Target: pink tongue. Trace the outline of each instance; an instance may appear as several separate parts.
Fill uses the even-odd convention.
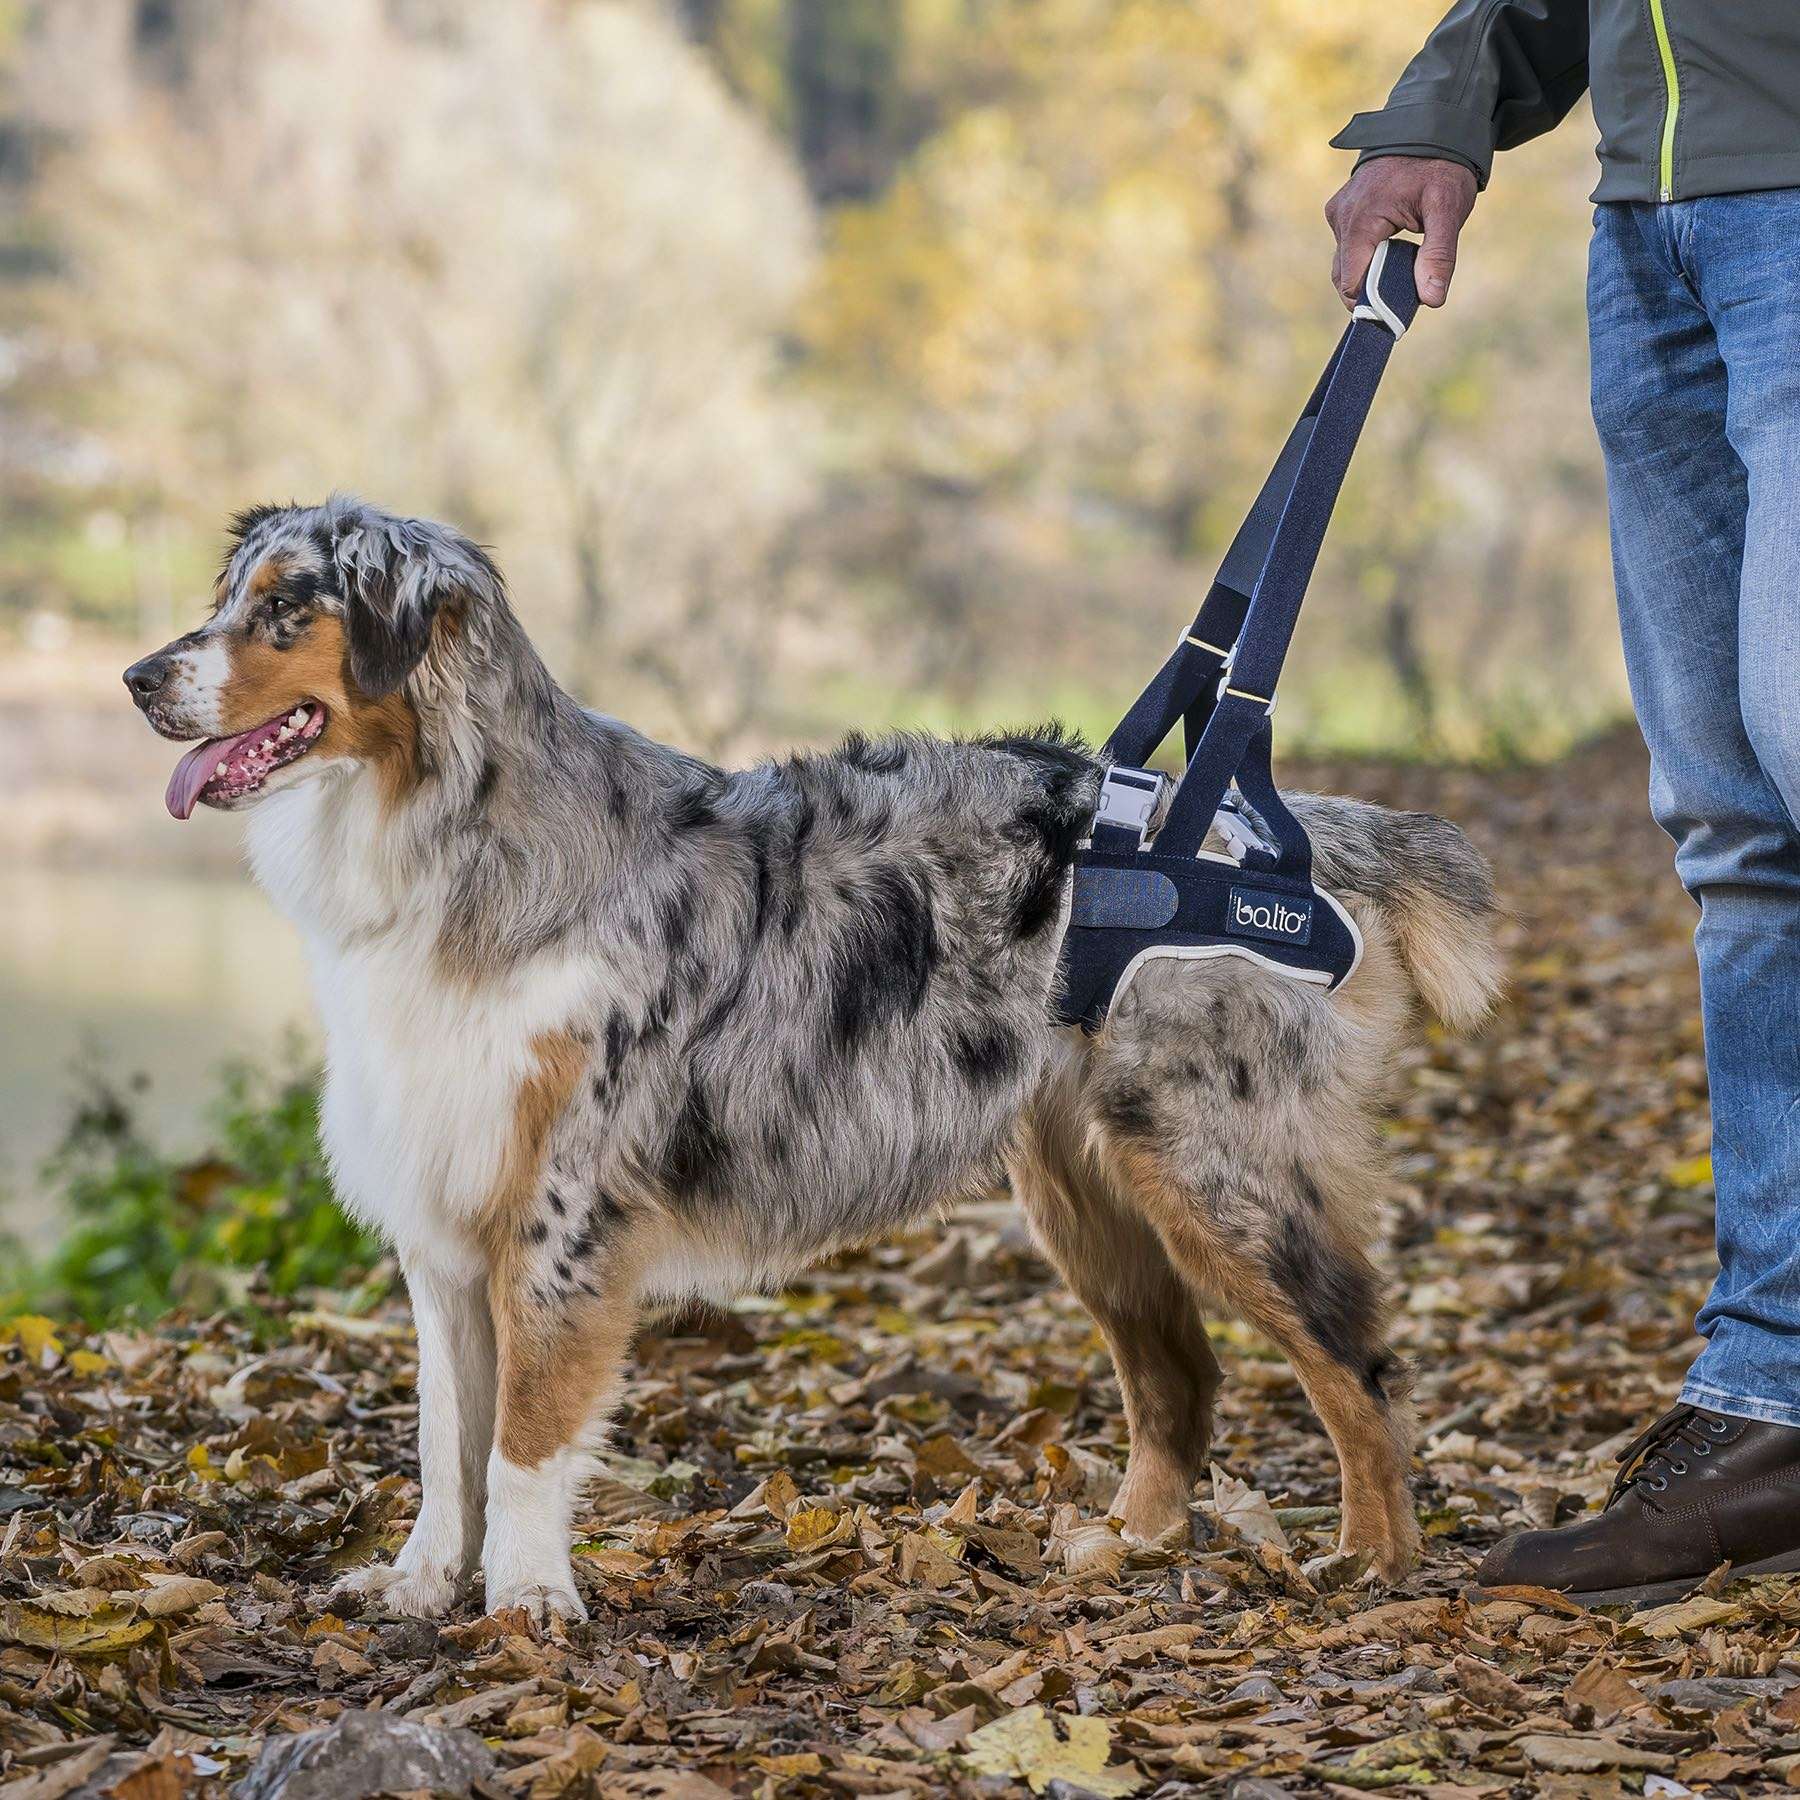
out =
[[[166,793],[166,805],[172,816],[180,821],[189,818],[201,793],[220,761],[225,760],[224,751],[236,740],[208,739],[195,746],[183,755],[172,774]]]
[[[190,816],[200,795],[220,763],[229,763],[235,754],[270,730],[271,725],[281,721],[266,721],[260,725],[231,737],[205,740],[185,753],[174,770],[166,794],[168,811],[177,819],[184,820]]]

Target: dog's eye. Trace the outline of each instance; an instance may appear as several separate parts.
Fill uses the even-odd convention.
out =
[[[268,614],[272,618],[280,618],[292,611],[297,603],[292,596],[276,594],[267,601]]]

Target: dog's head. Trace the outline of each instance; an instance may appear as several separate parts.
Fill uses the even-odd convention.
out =
[[[320,507],[268,506],[241,513],[231,526],[231,546],[215,588],[215,609],[205,625],[133,664],[123,676],[134,701],[161,736],[200,741],[179,762],[166,795],[170,812],[185,820],[198,802],[231,811],[344,763],[408,765],[417,759],[419,719],[411,690],[433,644],[458,633],[472,607],[503,604],[501,577],[483,550],[446,526],[396,517],[336,495]]]

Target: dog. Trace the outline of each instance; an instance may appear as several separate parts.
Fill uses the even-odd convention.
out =
[[[194,741],[169,782],[168,809],[245,811],[254,877],[300,929],[328,1045],[321,1128],[340,1202],[396,1248],[417,1320],[422,1506],[397,1559],[350,1576],[348,1589],[397,1615],[441,1616],[481,1569],[488,1609],[581,1617],[570,1557],[571,1517],[644,1307],[774,1284],[812,1260],[1009,1182],[1045,1252],[1100,1325],[1117,1369],[1131,1445],[1115,1513],[1134,1542],[1178,1530],[1206,1458],[1219,1375],[1201,1307],[1232,1309],[1285,1353],[1335,1445],[1343,1484],[1341,1549],[1395,1580],[1416,1555],[1406,1373],[1386,1344],[1387,1287],[1374,1259],[1387,1183],[1379,1128],[1386,1086],[1419,1001],[1452,1029],[1476,1024],[1500,988],[1490,873],[1455,826],[1343,799],[1295,796],[1321,883],[1336,890],[1366,941],[1359,972],[1334,994],[1234,958],[1147,962],[1092,1037],[1051,1023],[1073,857],[1090,828],[1105,762],[1058,728],[956,741],[897,734],[727,772],[576,704],[535,654],[491,557],[455,530],[334,496],[319,506],[260,506],[235,518],[209,621],[126,671],[130,695],[164,738]]]

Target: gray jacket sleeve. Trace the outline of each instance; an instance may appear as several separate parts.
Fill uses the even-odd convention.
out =
[[[1554,127],[1574,105],[1588,86],[1589,0],[1457,0],[1399,79],[1383,110],[1357,114],[1331,142],[1334,147],[1360,149],[1359,164],[1378,154],[1452,158],[1469,165],[1485,188],[1495,151],[1515,146]]]

